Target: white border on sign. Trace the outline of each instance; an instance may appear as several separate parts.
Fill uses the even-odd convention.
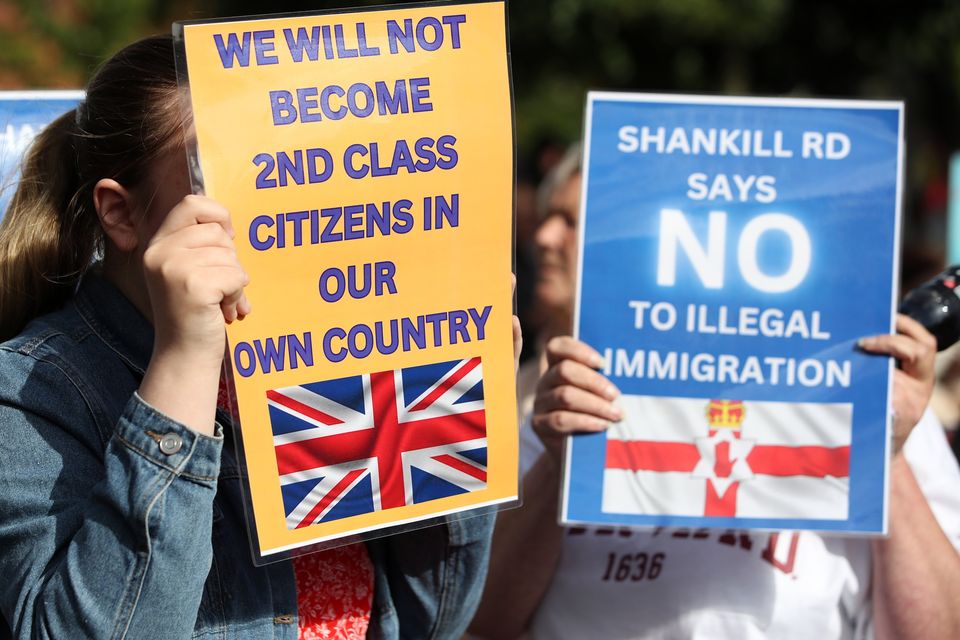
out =
[[[0,91],[0,100],[24,100],[35,99],[58,100],[83,100],[86,93],[82,90],[16,90],[14,91]]]
[[[904,103],[900,101],[833,99],[777,97],[752,97],[692,95],[677,94],[589,91],[587,101],[635,102],[640,100],[657,103],[724,105],[793,107],[802,108],[831,108],[838,109],[847,108],[870,109],[903,109]]]
[[[588,91],[586,100],[583,141],[581,152],[581,186],[578,236],[577,273],[573,327],[573,336],[579,340],[581,291],[587,204],[587,194],[592,127],[593,105],[597,101],[618,102],[642,102],[709,105],[746,106],[765,106],[807,108],[881,110],[896,110],[898,114],[898,143],[894,231],[893,258],[890,276],[891,290],[890,333],[895,333],[898,292],[897,275],[900,269],[900,251],[902,216],[903,162],[905,145],[904,118],[904,102],[892,100],[862,100],[774,97],[741,97],[628,92]],[[882,535],[888,535],[891,431],[892,427],[892,391],[895,360],[891,358],[888,367],[888,378],[886,404],[888,419],[885,426],[884,449],[884,474]],[[564,437],[563,472],[559,519],[560,524],[581,524],[568,518],[570,472],[572,460],[571,434]],[[830,530],[831,535],[856,535],[858,531]],[[655,525],[627,525],[639,527]]]
[[[895,333],[896,315],[898,310],[899,288],[897,276],[900,272],[900,257],[902,217],[902,207],[904,171],[903,164],[906,143],[904,125],[904,110],[903,103],[899,103],[898,110],[898,135],[897,181],[895,201],[895,231],[893,247],[893,260],[891,278],[893,295],[891,299],[890,325],[889,333]],[[891,461],[890,448],[892,444],[893,412],[892,402],[893,394],[893,383],[895,372],[895,358],[889,358],[888,370],[887,409],[888,420],[886,421],[885,438],[883,508],[883,523],[882,528],[884,536],[889,534],[889,503],[890,465]]]
[[[583,255],[585,240],[585,213],[587,209],[587,190],[592,129],[593,104],[600,95],[623,96],[635,96],[639,94],[621,94],[594,92],[587,92],[586,102],[583,143],[581,147],[581,181],[580,208],[578,218],[578,231],[577,277],[575,290],[573,327],[572,332],[573,337],[579,339]],[[562,488],[560,498],[561,502],[559,516],[561,523],[568,521],[568,506],[570,470],[572,463],[572,451],[571,434],[563,438],[563,471]]]

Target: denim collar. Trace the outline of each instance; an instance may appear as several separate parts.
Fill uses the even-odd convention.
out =
[[[150,360],[154,339],[154,330],[150,323],[123,294],[118,288],[97,273],[90,271],[83,278],[73,299],[80,316],[95,334],[130,367],[142,376]]]

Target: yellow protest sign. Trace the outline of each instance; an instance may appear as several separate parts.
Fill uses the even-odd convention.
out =
[[[231,210],[240,262],[252,277],[247,291],[254,313],[227,328],[259,554],[266,558],[300,547],[516,499],[517,489],[517,438],[511,327],[513,128],[503,1],[382,8],[369,11],[178,24],[174,27],[182,46],[181,68],[188,76],[202,189]]]

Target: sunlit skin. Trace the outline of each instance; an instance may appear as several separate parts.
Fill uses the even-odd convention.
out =
[[[538,268],[535,292],[536,300],[547,316],[545,320],[548,336],[569,332],[575,295],[577,271],[577,225],[579,213],[581,177],[579,171],[556,188],[551,195],[545,216],[541,221],[534,237]]]

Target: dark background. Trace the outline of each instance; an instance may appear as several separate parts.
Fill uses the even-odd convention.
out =
[[[520,181],[533,184],[566,144],[579,138],[585,92],[588,88],[700,93],[903,99],[907,102],[908,150],[903,269],[906,288],[943,266],[948,158],[960,143],[960,2],[941,1],[763,0],[514,0],[509,7]],[[79,87],[102,58],[141,35],[168,31],[173,20],[392,4],[385,0],[294,1],[219,0],[0,0],[0,88]]]

